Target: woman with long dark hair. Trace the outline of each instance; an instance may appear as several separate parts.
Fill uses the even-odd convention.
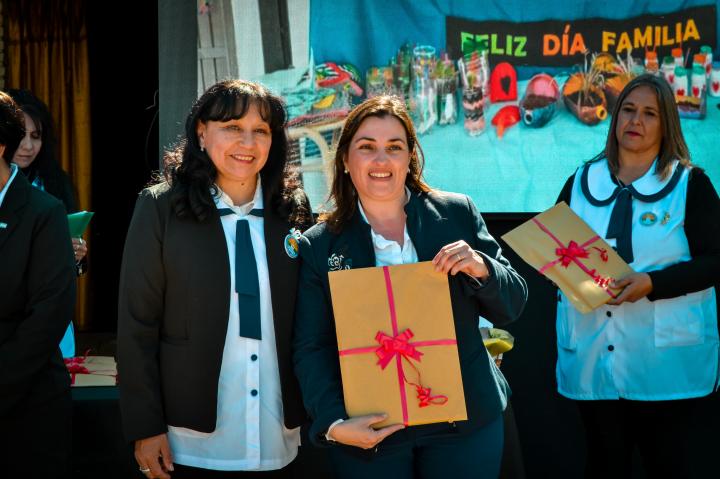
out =
[[[312,222],[309,204],[287,164],[286,114],[282,101],[259,84],[238,80],[220,82],[208,89],[194,104],[185,123],[185,139],[166,156],[165,181],[141,192],[126,239],[120,283],[118,347],[121,410],[126,437],[135,443],[135,455],[140,471],[148,477],[214,477],[222,471],[231,471],[221,477],[243,477],[251,470],[263,477],[287,477],[299,444],[299,427],[305,416],[289,357],[298,268],[296,235]]]
[[[719,345],[714,283],[720,270],[720,200],[710,180],[701,169],[691,164],[672,91],[665,79],[644,74],[631,81],[619,95],[603,153],[581,167],[567,182],[559,197],[616,249],[635,272],[615,284],[624,291],[604,307],[583,315],[560,293],[557,304],[558,390],[563,396],[576,400],[585,427],[588,449],[586,477],[631,477],[633,449],[638,446],[648,477],[689,477],[687,448],[688,428],[697,399],[715,391],[718,379]]]
[[[339,478],[391,477],[398,479],[446,477],[450,470],[459,477],[498,477],[503,445],[503,412],[509,391],[505,379],[487,354],[477,322],[480,315],[500,326],[518,318],[525,304],[527,293],[526,282],[513,269],[486,228],[482,217],[468,196],[431,189],[422,177],[423,155],[403,99],[378,95],[355,107],[348,116],[340,138],[334,162],[331,197],[336,207],[300,239],[302,263],[293,348],[293,357],[305,404],[313,420],[309,438],[318,443],[334,444],[328,451]],[[391,425],[375,430],[372,426],[385,420],[384,414],[348,417],[345,407],[328,279],[329,270],[395,265],[433,260],[437,271],[447,274],[468,417],[467,421],[416,426]]]
[[[31,92],[27,90],[9,89],[8,93],[22,109],[25,122],[25,134],[11,161],[17,165],[33,187],[45,191],[62,202],[67,213],[77,212],[74,189],[69,177],[61,167],[57,159],[57,145],[52,118],[47,106]],[[83,275],[87,267],[87,243],[81,238],[71,238],[76,264],[76,271],[78,276]],[[75,355],[75,346],[74,329],[71,323],[61,341],[60,347],[64,357],[71,357]]]

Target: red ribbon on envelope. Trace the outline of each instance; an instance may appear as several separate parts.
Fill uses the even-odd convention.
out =
[[[106,371],[91,371],[83,365],[88,357],[90,350],[88,349],[83,356],[72,357],[63,359],[67,369],[71,377],[71,385],[75,385],[76,374],[93,374],[105,376],[111,376],[116,377],[116,374],[110,374]]]
[[[408,342],[414,335],[410,329],[406,329],[404,332],[394,337],[390,337],[383,332],[378,332],[375,339],[381,346],[375,350],[379,359],[378,363],[383,370],[397,353],[407,359],[411,358],[420,361],[422,353],[417,350],[413,345]]]
[[[578,258],[588,258],[589,254],[587,250],[578,245],[576,242],[571,240],[566,248],[565,247],[556,249],[556,255],[560,256],[560,259],[562,266],[567,268],[571,262]]]
[[[457,341],[453,339],[446,339],[410,342],[410,340],[414,335],[410,329],[399,332],[391,280],[388,267],[384,265],[383,269],[390,312],[392,331],[392,337],[379,330],[374,339],[381,345],[379,346],[346,349],[338,351],[340,356],[375,352],[379,359],[377,364],[384,370],[394,357],[396,362],[403,420],[404,425],[408,425],[408,418],[407,401],[405,391],[405,383],[414,386],[416,390],[419,407],[426,407],[432,405],[442,405],[448,402],[448,397],[443,395],[431,395],[431,389],[422,385],[420,372],[411,360],[420,362],[422,353],[415,348],[419,347],[441,345],[456,345]],[[417,383],[408,380],[403,369],[403,359],[417,374],[418,379]]]
[[[604,277],[598,273],[595,269],[590,269],[578,258],[589,258],[589,253],[586,248],[601,238],[597,235],[580,245],[572,239],[566,247],[545,225],[535,218],[531,219],[536,225],[560,246],[556,250],[556,254],[559,258],[545,265],[538,270],[541,274],[553,266],[559,263],[566,268],[573,262],[584,272],[594,280],[596,284],[602,288],[605,292],[613,298],[618,296],[608,289],[610,283],[613,279],[608,277]],[[599,252],[602,262],[608,262],[607,250],[596,247],[591,247]]]

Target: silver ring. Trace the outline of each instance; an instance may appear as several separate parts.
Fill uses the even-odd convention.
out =
[[[141,473],[146,474],[151,470],[150,468],[146,468],[140,467],[139,470]]]

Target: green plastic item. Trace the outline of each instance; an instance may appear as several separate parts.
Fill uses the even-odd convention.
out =
[[[74,213],[67,215],[69,225],[70,235],[73,238],[80,238],[87,228],[87,227],[95,212],[81,211],[80,212]]]

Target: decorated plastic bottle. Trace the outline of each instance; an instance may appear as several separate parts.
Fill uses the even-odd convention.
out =
[[[668,82],[671,86],[673,84],[675,67],[676,67],[674,58],[671,56],[665,56],[662,63],[661,72],[664,77]]]
[[[691,86],[692,96],[697,98],[701,98],[706,87],[707,81],[705,74],[705,70],[703,66],[697,64],[693,66],[691,77]]]
[[[706,77],[709,77],[712,69],[713,57],[712,48],[707,45],[703,45],[700,50],[701,53],[705,55],[705,60],[704,65],[706,73]]]
[[[486,125],[485,113],[488,97],[483,96],[483,90],[481,86],[466,86],[462,92],[462,102],[464,117],[464,126],[465,130],[469,136],[477,136],[485,131]]]
[[[678,66],[684,67],[684,58],[682,48],[675,48],[671,50],[671,54],[675,62],[675,65]]]
[[[489,98],[490,92],[490,73],[489,52],[487,48],[481,48],[480,53],[480,70],[482,73],[482,83],[483,93],[486,98]]]
[[[720,97],[720,61],[715,61],[717,62],[713,62],[709,82],[709,92],[711,96],[716,97]]]
[[[675,70],[674,74],[673,91],[675,94],[676,98],[686,96],[688,95],[688,82],[687,71],[684,67],[678,66]]]
[[[645,68],[647,72],[653,74],[657,74],[659,70],[659,65],[657,57],[657,52],[653,50],[647,50],[645,56]]]
[[[457,119],[456,90],[457,90],[457,74],[454,63],[450,59],[446,52],[442,57],[442,60],[438,61],[435,72],[438,104],[437,108],[438,116],[438,123],[441,125],[454,124]]]
[[[434,47],[427,45],[422,45],[414,48],[413,53],[413,76],[411,82],[410,105],[410,110],[418,133],[421,134],[428,132],[432,126],[436,123],[438,118],[436,109],[437,101],[436,87],[434,75],[436,60],[436,51]]]
[[[633,63],[631,71],[634,76],[638,76],[644,74],[645,72],[644,62],[641,60],[639,60]]]

